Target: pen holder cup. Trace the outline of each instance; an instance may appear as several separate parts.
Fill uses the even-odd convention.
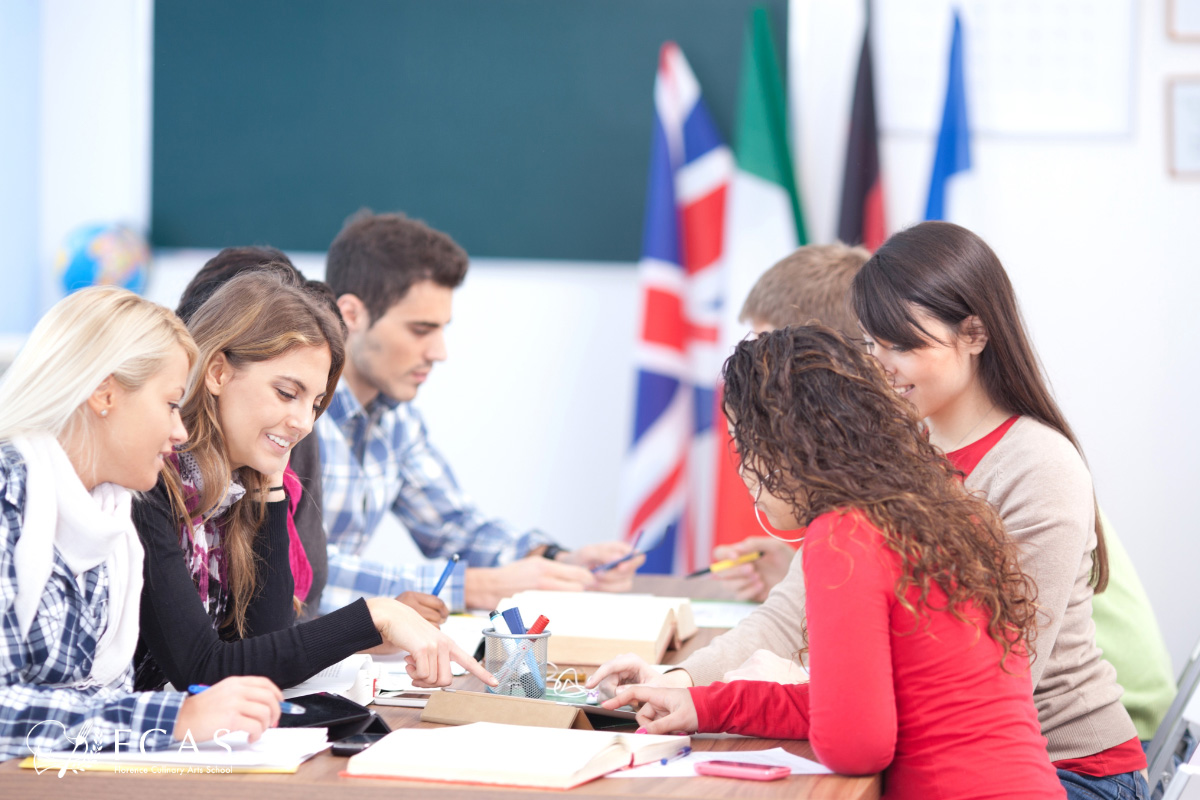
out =
[[[493,629],[487,629],[482,632],[485,638],[484,659],[484,668],[494,675],[500,683],[496,688],[487,687],[489,693],[541,699],[545,693],[550,631],[534,634],[515,635],[498,633]]]

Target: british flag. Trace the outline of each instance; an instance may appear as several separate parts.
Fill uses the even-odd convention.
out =
[[[642,531],[640,549],[649,551],[644,572],[668,573],[691,570],[706,561],[711,548],[716,447],[713,432],[716,384],[724,352],[720,344],[719,330],[724,288],[722,264],[726,199],[734,168],[733,160],[703,100],[699,85],[679,46],[669,41],[661,48],[655,88],[656,110],[639,274],[642,310],[636,357],[638,366],[633,442],[626,467],[621,518],[624,536],[631,541]]]

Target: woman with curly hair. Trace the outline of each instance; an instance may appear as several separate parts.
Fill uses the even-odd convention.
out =
[[[724,403],[745,484],[775,529],[807,529],[802,561],[807,592],[807,642],[811,680],[806,685],[743,681],[689,689],[629,687],[604,704],[613,708],[636,700],[642,703],[638,718],[648,732],[715,731],[809,740],[821,761],[840,774],[867,774],[885,770],[885,797],[896,799],[1062,797],[1064,793],[1047,758],[1033,703],[1027,643],[1035,631],[1033,588],[1016,563],[1016,553],[997,515],[986,503],[963,492],[957,472],[927,438],[913,408],[898,397],[877,362],[830,329],[814,326],[784,329],[739,344],[724,368]]]

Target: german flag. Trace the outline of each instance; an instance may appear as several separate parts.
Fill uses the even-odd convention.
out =
[[[864,29],[863,41],[858,67],[853,100],[849,140],[847,148],[837,238],[848,244],[861,244],[873,252],[883,243],[887,235],[880,164],[870,36],[869,16]]]

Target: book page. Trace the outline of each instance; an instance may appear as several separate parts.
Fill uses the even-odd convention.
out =
[[[361,672],[369,667],[372,661],[371,656],[363,654],[354,654],[324,669],[300,684],[282,691],[285,699],[323,692],[344,695],[353,688]]]
[[[568,777],[581,771],[593,761],[614,748],[630,753],[623,740],[631,740],[634,749],[659,748],[673,753],[689,743],[686,737],[640,735],[636,736],[574,729],[558,729],[480,722],[467,725],[434,729],[404,729],[395,731],[364,752],[352,757],[347,771],[353,774],[405,775],[414,774],[429,776],[444,773],[444,779],[470,780],[485,777],[500,778],[507,775],[536,775]]]

